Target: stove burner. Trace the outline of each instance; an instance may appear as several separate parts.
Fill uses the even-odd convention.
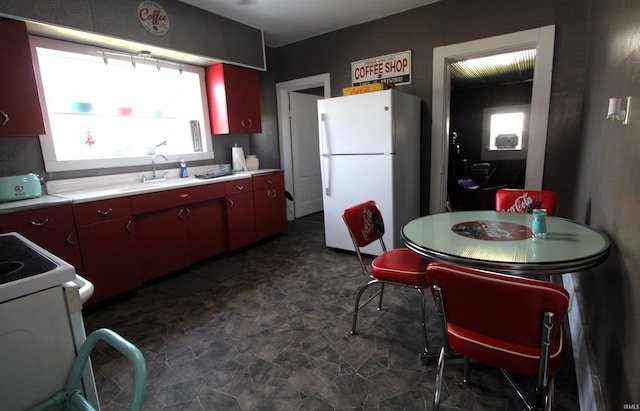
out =
[[[13,275],[24,267],[24,263],[17,261],[10,261],[4,262],[0,262],[0,279],[8,279],[8,281],[12,281]]]
[[[33,276],[55,269],[58,265],[33,249],[19,239],[13,236],[0,236],[0,284],[3,284]]]

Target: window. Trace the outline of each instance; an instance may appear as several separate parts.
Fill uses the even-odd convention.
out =
[[[155,153],[164,154],[172,163],[182,158],[189,160],[212,159],[213,155],[208,117],[204,68],[158,60],[149,56],[133,56],[105,49],[35,37],[31,41],[46,129],[46,135],[40,137],[46,171],[60,171],[103,168],[150,164],[149,155]]]
[[[518,105],[516,106],[510,106],[485,108],[483,122],[483,133],[482,156],[482,160],[515,160],[526,159],[527,153],[527,140],[528,134],[530,105]]]

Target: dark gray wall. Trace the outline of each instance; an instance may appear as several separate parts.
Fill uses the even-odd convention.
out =
[[[637,180],[640,173],[640,3],[636,0],[591,0],[591,29],[588,38],[590,48],[584,104],[582,112],[583,126],[582,138],[575,142],[580,164],[575,176],[564,177],[576,182],[577,192],[572,215],[575,219],[606,231],[611,237],[613,245],[608,262],[583,275],[577,276],[599,373],[608,410],[622,410],[625,404],[640,404],[640,351],[638,347],[640,340],[640,248],[638,239],[640,231],[640,186]],[[606,121],[608,97],[633,96],[635,105],[632,109],[630,125]]]

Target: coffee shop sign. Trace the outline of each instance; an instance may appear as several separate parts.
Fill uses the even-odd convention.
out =
[[[137,14],[139,21],[146,30],[151,33],[159,36],[164,35],[169,31],[170,25],[169,17],[166,11],[158,4],[153,1],[147,0],[143,0],[138,3],[137,10]]]
[[[352,82],[353,86],[363,85],[377,83],[387,83],[395,86],[400,85],[411,84],[411,50],[382,56],[375,57],[351,63]]]

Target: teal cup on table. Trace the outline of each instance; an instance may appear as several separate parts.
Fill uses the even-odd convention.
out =
[[[537,238],[543,238],[547,235],[546,218],[546,209],[533,209],[533,220],[531,229],[534,237]]]

